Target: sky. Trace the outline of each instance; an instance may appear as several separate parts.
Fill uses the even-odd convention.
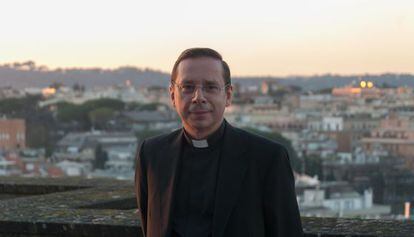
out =
[[[210,47],[220,52],[229,64],[233,75],[242,76],[278,76],[323,74],[327,73],[342,74],[414,73],[414,0],[257,0],[253,1],[233,0],[212,0],[206,1],[184,0],[165,1],[155,0],[15,0],[0,0],[0,64],[33,60],[39,65],[46,65],[51,69],[59,67],[91,67],[114,68],[127,65],[170,72],[174,62],[182,50],[192,47]]]

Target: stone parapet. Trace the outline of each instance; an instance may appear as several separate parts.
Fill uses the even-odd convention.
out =
[[[0,177],[0,236],[113,236],[134,237],[141,236],[140,225],[136,211],[136,205],[133,182],[107,179],[57,178],[32,178]],[[369,236],[376,237],[414,236],[414,221],[376,220],[351,219],[333,218],[318,218],[302,217],[305,236],[320,237],[365,237]]]

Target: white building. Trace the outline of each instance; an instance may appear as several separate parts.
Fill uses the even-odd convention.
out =
[[[344,123],[343,122],[343,118],[341,117],[324,117],[322,120],[322,130],[325,131],[331,132],[342,131]]]
[[[347,182],[323,182],[319,184],[308,185],[303,181],[304,177],[299,175],[297,178],[297,183],[296,187],[297,191],[297,198],[302,217],[303,216],[332,217],[359,217],[374,218],[382,215],[386,215],[390,213],[390,206],[382,205],[375,205],[373,202],[373,193],[372,189],[367,189],[360,193],[356,192]]]
[[[0,154],[0,176],[7,176],[20,175],[21,173],[21,172],[15,161],[10,161],[6,159],[2,156]]]
[[[84,176],[88,174],[91,170],[92,168],[90,163],[82,163],[64,160],[56,164],[57,167],[64,171],[64,173],[68,176]]]

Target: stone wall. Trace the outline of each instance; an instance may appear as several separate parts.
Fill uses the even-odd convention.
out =
[[[0,236],[107,236],[121,236],[125,237],[132,236],[141,236],[140,225],[136,211],[135,195],[132,182],[101,179],[61,178],[57,179],[43,178],[4,178],[0,179]],[[303,225],[306,236],[322,237],[327,236],[333,237],[382,236],[414,236],[414,222],[410,221],[369,220],[353,219],[319,218],[309,218],[303,217]]]

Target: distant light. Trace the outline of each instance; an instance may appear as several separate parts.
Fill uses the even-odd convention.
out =
[[[373,88],[374,86],[373,82],[369,81],[367,84],[368,89],[369,88]]]
[[[47,87],[47,88],[42,89],[42,92],[43,96],[50,96],[55,94],[56,93],[56,89],[54,88]]]
[[[367,84],[367,82],[365,81],[361,81],[360,84],[361,89],[362,88],[366,88]]]

